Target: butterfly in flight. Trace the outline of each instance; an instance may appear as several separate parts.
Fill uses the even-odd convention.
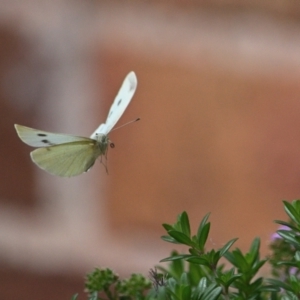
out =
[[[15,128],[20,139],[25,143],[31,146],[40,147],[30,153],[31,159],[37,166],[51,174],[63,177],[70,177],[78,175],[89,170],[94,164],[99,155],[102,162],[102,156],[106,157],[108,146],[114,147],[114,144],[109,140],[108,133],[111,131],[122,115],[130,102],[135,92],[137,85],[137,78],[134,72],[130,72],[126,77],[109,111],[106,121],[98,127],[90,137],[83,137],[57,133],[53,133],[39,130],[16,124]]]

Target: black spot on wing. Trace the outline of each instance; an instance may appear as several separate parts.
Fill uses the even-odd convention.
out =
[[[49,141],[50,140],[44,139],[40,141],[43,143],[49,145],[55,145]]]
[[[109,113],[108,117],[109,119],[114,112],[114,110],[111,110]],[[117,103],[117,107],[118,106],[121,104],[122,100],[121,98]]]
[[[49,146],[55,145],[55,143],[51,143],[48,139],[42,139],[41,142],[47,145],[51,145]],[[42,137],[47,137],[47,134],[43,133],[38,133],[37,136]]]

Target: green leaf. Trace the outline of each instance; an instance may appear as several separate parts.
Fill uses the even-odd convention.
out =
[[[161,236],[161,239],[167,242],[169,242],[175,244],[181,244],[181,243],[177,241],[173,238],[169,236]]]
[[[255,238],[252,243],[250,247],[249,255],[251,256],[251,260],[250,264],[251,263],[257,259],[259,254],[260,244],[260,240],[259,238]]]
[[[176,255],[165,258],[159,261],[161,262],[174,261],[174,260],[185,259],[188,257],[190,257],[190,255],[182,254],[184,255]]]
[[[198,256],[203,254],[203,252],[201,252],[198,250],[194,248],[189,248],[188,250],[191,255]]]
[[[89,300],[98,300],[98,294],[99,293],[95,292],[89,297]]]
[[[185,286],[184,286],[182,290],[182,294],[180,295],[182,295],[181,299],[185,300],[189,300],[191,299],[192,289],[191,291],[191,286],[187,285]]]
[[[208,274],[207,268],[197,264],[189,263],[188,266],[188,273],[189,279],[191,283],[191,285],[196,286],[197,286],[202,277],[209,275]]]
[[[172,237],[178,242],[182,244],[184,244],[192,247],[195,246],[195,245],[190,238],[183,233],[178,231],[172,230],[171,230],[168,232],[171,237]]]
[[[189,284],[188,277],[186,272],[183,272],[180,279],[180,283],[183,285],[188,285]]]
[[[189,237],[190,237],[191,232],[190,231],[190,224],[188,215],[185,211],[181,214],[180,219],[181,229],[184,234]]]
[[[172,277],[176,279],[177,280],[179,280],[181,276],[184,271],[184,259],[177,259],[170,261],[170,263],[168,265],[168,269],[163,268],[159,266],[156,267],[157,269],[162,271],[164,274],[168,274],[168,277]],[[171,257],[176,256],[177,256],[180,254],[176,251],[172,251],[171,253]]]
[[[233,239],[226,243],[220,250],[220,255],[223,256],[224,256],[224,255],[229,249],[238,239],[239,238],[234,238],[236,239]]]
[[[166,231],[173,230],[174,229],[173,226],[165,223],[161,225],[165,228]]]
[[[207,289],[206,288],[208,284],[208,281],[206,277],[203,277],[200,281],[197,288],[201,290]]]
[[[288,242],[294,244],[298,245],[299,243],[299,237],[295,236],[295,234],[293,232],[285,230],[278,230],[277,232],[279,236],[280,236]]]
[[[300,260],[300,251],[296,251],[295,256],[294,256],[296,261],[299,262]]]
[[[206,223],[207,225],[207,221],[209,217],[210,213],[209,213],[205,215],[200,224],[198,228],[197,235],[199,241],[199,238],[201,234],[201,232],[203,228],[205,225]]]
[[[233,285],[231,284],[243,275],[239,273],[239,274],[234,275],[228,279],[227,283],[226,281],[226,286],[229,287],[231,285]]]
[[[299,231],[297,227],[295,226],[294,226],[288,222],[284,221],[276,220],[274,222],[283,226],[285,226],[296,231]]]
[[[259,269],[269,260],[265,259],[258,262],[255,262],[254,265],[256,266],[252,267],[253,273],[254,276],[259,270]]]
[[[291,205],[288,201],[283,201],[284,205],[284,208],[289,217],[299,226],[300,224],[300,216],[298,212],[295,208],[294,206],[295,202],[293,201]]]
[[[215,284],[211,284],[207,286],[207,280],[206,278],[202,278],[199,283],[195,291],[193,299],[198,300],[213,300],[218,299],[223,289]]]
[[[77,294],[73,295],[71,299],[72,300],[76,300],[78,296],[78,292]]]
[[[207,259],[200,257],[195,256],[191,256],[185,259],[187,260],[187,261],[194,264],[205,265],[205,266],[209,265],[209,263]]]
[[[269,281],[274,287],[281,288],[287,291],[292,291],[292,287],[288,284],[287,284],[281,280],[273,279],[268,279],[268,283]]]
[[[221,257],[220,255],[220,251],[216,251],[218,252],[213,253],[215,252],[211,252],[212,256],[210,262],[213,266],[216,266],[218,263]]]
[[[253,290],[257,290],[260,286],[261,288],[262,282],[263,284],[263,279],[261,278],[256,279],[254,282],[251,283],[251,287]]]
[[[210,223],[206,223],[208,224],[203,225],[201,229],[201,230],[198,231],[197,236],[197,242],[198,246],[202,252],[203,251],[204,251],[206,241],[207,241],[208,236],[210,229]]]
[[[217,298],[221,295],[222,289],[221,287],[217,287],[214,285],[212,285],[208,287],[203,296],[203,300],[212,300],[219,299]]]
[[[243,271],[248,270],[249,265],[248,264],[246,260],[243,255],[239,249],[237,249],[232,252],[233,253],[227,252],[224,255],[224,257],[236,267],[240,270]]]

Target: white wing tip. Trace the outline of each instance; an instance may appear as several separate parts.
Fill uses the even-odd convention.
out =
[[[127,76],[128,81],[129,79],[130,85],[130,90],[135,90],[137,86],[137,79],[136,75],[134,71],[131,71]]]

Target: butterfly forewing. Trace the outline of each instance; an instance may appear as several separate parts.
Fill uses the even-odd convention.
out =
[[[112,129],[118,121],[124,112],[131,100],[135,92],[137,85],[137,78],[134,72],[130,72],[125,78],[121,87],[109,111],[105,124],[101,124],[90,137],[94,139],[97,134],[108,134]]]
[[[89,141],[84,141],[74,142],[63,144],[42,148],[37,149],[31,152],[31,158],[39,167],[52,174],[63,177],[70,177],[78,175],[89,170],[93,165],[98,157],[105,154],[105,151],[103,154],[100,148],[97,141],[89,139]]]
[[[90,139],[88,138],[82,137],[64,134],[53,133],[39,130],[20,125],[16,124],[15,123],[15,128],[16,130],[18,135],[23,142],[31,146],[36,147],[44,147],[66,143],[80,141],[87,141]]]

